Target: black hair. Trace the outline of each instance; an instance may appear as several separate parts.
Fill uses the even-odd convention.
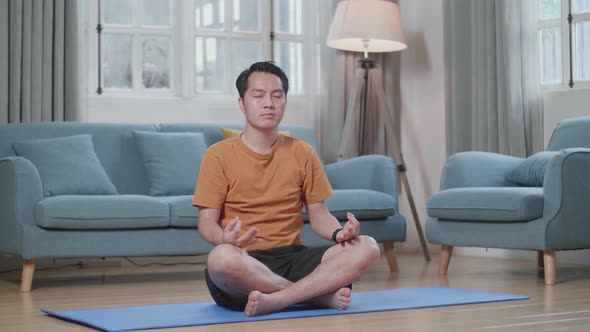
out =
[[[247,69],[243,71],[238,77],[236,81],[236,87],[238,91],[241,98],[244,98],[244,95],[247,89],[248,80],[251,74],[255,72],[263,72],[273,74],[279,77],[282,83],[282,88],[286,97],[289,89],[289,84],[287,76],[280,67],[276,65],[270,61],[265,61],[263,62],[257,62],[253,64]]]

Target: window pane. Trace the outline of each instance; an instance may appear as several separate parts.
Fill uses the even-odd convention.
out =
[[[296,42],[276,42],[274,50],[275,61],[278,62],[283,70],[287,75],[289,79],[289,93],[296,94],[302,94],[303,90],[302,85],[303,85],[302,48],[302,43]]]
[[[104,84],[105,88],[132,88],[132,63],[131,59],[132,41],[131,35],[117,34],[110,34],[106,33],[102,35],[103,55],[103,62]]]
[[[131,25],[133,22],[133,17],[132,0],[103,0],[103,24],[124,25]]]
[[[562,68],[561,45],[561,36],[560,27],[550,28],[540,30],[541,62],[541,84],[560,84],[562,81]]]
[[[168,0],[143,0],[143,25],[148,26],[170,26],[170,4]]]
[[[195,43],[195,68],[196,70],[195,75],[196,91],[224,91],[224,79],[225,75],[224,66],[224,56],[222,39],[212,38],[197,37]]]
[[[275,21],[275,31],[281,33],[298,34],[302,34],[302,0],[274,0],[278,15],[277,19]]]
[[[590,11],[590,0],[574,0],[573,3],[573,13],[579,14],[580,13],[589,13]]]
[[[258,9],[259,1],[257,0],[233,0],[233,9],[234,31],[259,31],[259,7]]]
[[[143,56],[142,80],[144,88],[161,89],[170,88],[170,38],[166,37],[145,37],[142,42]]]
[[[232,79],[237,79],[238,75],[244,70],[248,68],[255,62],[260,61],[260,41],[242,40],[232,40]]]
[[[224,0],[195,0],[195,27],[199,29],[208,29],[223,30],[224,28],[225,11],[224,4]]]
[[[577,80],[590,80],[590,21],[575,24],[574,33],[574,78]]]

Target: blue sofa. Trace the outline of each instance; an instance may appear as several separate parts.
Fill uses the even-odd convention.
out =
[[[23,258],[22,291],[30,291],[35,267],[35,259],[50,258],[198,255],[207,253],[213,248],[201,238],[197,230],[197,209],[191,205],[192,193],[186,192],[182,195],[151,195],[150,179],[138,147],[136,132],[159,134],[174,133],[202,133],[206,147],[222,139],[221,127],[241,129],[236,125],[188,123],[166,124],[63,123],[0,124],[0,252],[16,255]],[[353,212],[361,222],[361,232],[383,243],[392,272],[398,270],[392,243],[404,241],[406,236],[405,218],[398,212],[395,169],[391,159],[385,156],[369,155],[325,165],[329,180],[336,193],[326,201],[330,210],[339,220],[345,221],[346,210]],[[56,170],[49,168],[40,173],[36,165],[28,142],[43,142],[56,138],[89,137],[89,150],[93,149],[105,176],[89,176],[85,179],[78,179],[74,186],[82,182],[110,181],[114,187],[107,193],[62,194],[58,191],[52,192],[41,175]],[[288,130],[295,137],[305,140],[318,151],[313,128],[297,126],[282,126],[280,130]],[[306,222],[301,234],[302,240],[307,246],[322,246],[330,243],[317,237]],[[66,174],[58,178],[57,186],[65,185],[75,177]],[[37,162],[60,162],[70,157],[62,157]],[[303,210],[304,221],[308,219]]]
[[[426,234],[429,242],[442,245],[439,274],[446,275],[454,246],[528,250],[537,252],[538,267],[543,270],[545,284],[550,285],[556,283],[556,250],[590,249],[590,224],[587,219],[590,214],[590,193],[590,117],[579,117],[561,121],[555,129],[546,150],[526,158],[521,158],[494,153],[474,151],[458,153],[448,159],[442,171],[440,191],[430,198],[427,205],[429,218],[426,224]]]

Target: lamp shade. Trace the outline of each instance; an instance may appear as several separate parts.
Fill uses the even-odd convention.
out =
[[[341,50],[363,52],[386,52],[401,51],[407,47],[401,25],[398,5],[390,1],[374,0],[349,0],[339,2],[331,24],[327,39],[327,46]]]

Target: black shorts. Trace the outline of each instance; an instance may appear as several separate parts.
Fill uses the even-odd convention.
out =
[[[316,248],[309,248],[303,245],[291,245],[265,250],[257,250],[249,251],[248,254],[262,263],[266,266],[274,273],[292,282],[295,282],[310,274],[321,262],[323,256],[328,247]],[[215,302],[219,305],[232,310],[244,310],[247,303],[247,296],[240,300],[237,300],[226,293],[214,284],[209,275],[207,269],[205,269],[205,279],[211,295]]]

